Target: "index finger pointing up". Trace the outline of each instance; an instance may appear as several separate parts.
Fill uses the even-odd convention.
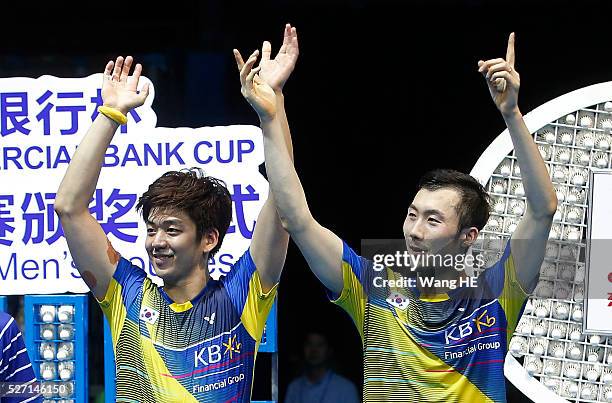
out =
[[[510,66],[514,67],[515,63],[515,50],[514,52],[515,35],[513,31],[509,36],[508,41],[507,49],[506,58],[507,63],[511,65]]]

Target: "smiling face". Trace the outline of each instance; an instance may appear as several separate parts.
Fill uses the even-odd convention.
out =
[[[157,275],[163,279],[166,285],[176,284],[193,276],[206,275],[208,253],[217,243],[217,232],[213,231],[202,235],[199,239],[195,223],[187,214],[181,211],[152,209],[147,222],[147,234],[145,245],[148,254]]]
[[[461,194],[453,188],[442,188],[434,191],[423,188],[418,191],[410,206],[403,227],[404,234],[409,253],[425,253],[429,255],[454,255],[465,253],[468,245],[467,243],[474,235],[473,231],[479,232],[475,228],[465,229],[459,232],[459,217],[457,208],[461,202]]]

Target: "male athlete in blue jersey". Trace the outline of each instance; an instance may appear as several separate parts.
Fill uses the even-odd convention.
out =
[[[198,169],[166,173],[152,183],[137,203],[147,226],[146,248],[156,273],[165,282],[163,287],[156,287],[140,268],[134,266],[113,248],[100,225],[90,213],[88,206],[96,186],[105,153],[120,123],[124,123],[128,112],[144,103],[148,93],[147,86],[137,91],[142,66],[137,64],[131,77],[132,56],[109,61],[105,68],[102,89],[103,107],[76,151],[57,193],[55,208],[60,217],[71,254],[82,277],[100,304],[111,326],[116,362],[116,401],[124,402],[249,402],[250,398],[255,359],[266,319],[273,302],[286,254],[288,236],[282,227],[271,195],[259,214],[249,250],[237,261],[228,275],[216,281],[209,277],[208,261],[220,247],[232,217],[232,196],[221,181],[201,174]],[[287,26],[282,47],[275,58],[271,59],[269,42],[264,44],[260,74],[282,101],[282,87],[293,70],[298,54],[297,34]],[[285,152],[292,155],[288,124],[282,116]],[[257,50],[250,59],[256,59]]]
[[[421,180],[418,191],[409,207],[403,228],[407,252],[414,258],[417,277],[401,276],[401,270],[373,266],[373,262],[358,255],[335,234],[318,223],[309,210],[305,195],[291,159],[284,146],[281,114],[276,107],[274,92],[258,78],[252,62],[240,65],[242,93],[259,115],[264,135],[265,158],[269,181],[283,225],[297,244],[312,270],[328,289],[332,300],[350,314],[362,338],[364,357],[364,402],[506,402],[503,364],[509,338],[518,320],[528,294],[536,285],[557,201],[545,164],[523,120],[518,105],[519,76],[514,67],[514,34],[510,34],[506,58],[478,62],[478,69],[485,77],[492,97],[508,127],[521,172],[528,207],[498,262],[478,277],[477,287],[462,286],[454,288],[449,284],[466,277],[464,273],[445,266],[438,257],[450,257],[457,262],[463,262],[467,252],[488,220],[489,206],[485,189],[472,176],[449,170],[437,170],[426,174]],[[428,276],[443,281],[428,284],[423,281]],[[358,189],[346,189],[349,194],[359,193]]]

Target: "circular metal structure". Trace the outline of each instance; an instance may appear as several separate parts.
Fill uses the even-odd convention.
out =
[[[585,267],[584,256],[588,201],[588,176],[590,168],[610,168],[612,139],[612,81],[579,89],[550,101],[524,116],[524,120],[537,145],[550,173],[559,202],[551,230],[538,285],[528,301],[510,342],[504,370],[506,376],[518,389],[535,402],[612,402],[612,337],[582,334]],[[525,199],[520,170],[515,157],[509,131],[505,130],[486,149],[470,173],[485,185],[493,200],[491,216],[472,252],[484,254],[487,262],[496,260],[511,235],[525,210]]]

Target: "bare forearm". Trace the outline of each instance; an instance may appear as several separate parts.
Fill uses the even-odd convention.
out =
[[[308,207],[304,191],[289,154],[290,146],[285,135],[282,122],[281,113],[271,120],[262,122],[261,126],[264,133],[265,164],[269,182],[276,203],[276,207],[284,227],[288,229],[290,233],[299,230],[311,216]]]
[[[277,114],[278,120],[282,129],[283,140],[288,154],[293,164],[293,149],[291,136],[287,118],[284,106],[284,98],[282,92],[276,92],[277,106]],[[261,215],[258,221],[261,221],[262,217],[266,219],[265,221],[279,227],[282,232],[284,232],[281,226],[280,218],[277,213],[276,206],[272,192],[271,191],[262,209],[262,213],[267,213]],[[262,124],[262,130],[264,130],[263,123]]]
[[[307,261],[310,268],[326,287],[338,294],[343,290],[342,263],[343,243],[339,237],[316,222],[308,207],[304,191],[294,166],[289,155],[283,136],[282,122],[278,117],[268,122],[262,122],[262,129],[264,133],[264,144],[266,164],[270,186],[282,224],[297,244]]]
[[[106,151],[118,126],[115,122],[101,114],[99,114],[81,142],[71,161],[57,193],[55,207],[60,213],[87,209],[97,183]]]
[[[289,237],[287,233],[284,229],[276,207],[273,192],[270,190],[268,197],[258,217],[251,245],[251,254],[259,272],[262,285],[263,291],[267,292],[279,281],[285,260]],[[293,159],[292,143],[287,120],[284,109],[282,92],[277,95],[277,112],[283,133],[283,139],[286,150],[289,154],[292,161]]]
[[[508,128],[513,143],[516,156],[521,170],[521,175],[526,197],[530,208],[534,215],[539,216],[554,215],[557,205],[557,198],[545,164],[535,143],[525,124],[520,112],[517,108],[514,112],[502,115]]]
[[[288,152],[292,161],[294,160],[293,150],[292,139],[285,108],[284,101],[284,95],[280,92],[276,92],[277,108],[277,115],[281,124],[282,129],[287,149]]]

